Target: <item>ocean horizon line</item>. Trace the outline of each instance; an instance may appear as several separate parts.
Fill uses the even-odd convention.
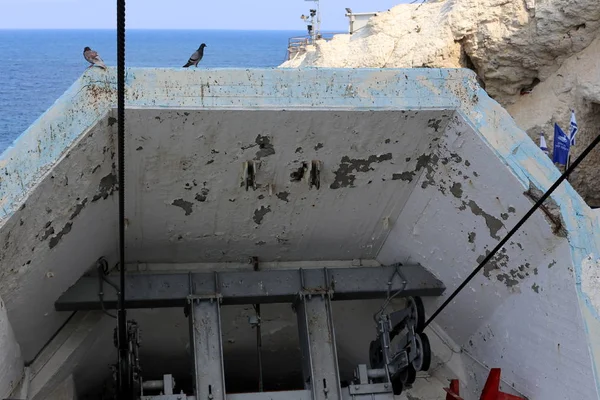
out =
[[[236,31],[241,32],[245,31],[260,32],[303,32],[306,30],[300,29],[260,29],[218,28],[127,28],[127,31],[211,31],[215,32],[232,31]],[[0,28],[0,32],[5,31],[74,31],[112,31],[116,32],[116,28]],[[335,30],[329,30],[326,32],[339,32]],[[339,33],[345,32],[340,30]]]

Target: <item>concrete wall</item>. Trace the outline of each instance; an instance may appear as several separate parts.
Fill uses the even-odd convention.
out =
[[[68,317],[70,313],[58,313],[54,311],[53,301],[85,272],[92,267],[100,256],[107,256],[113,266],[117,240],[116,236],[117,204],[113,195],[117,189],[114,147],[109,119],[113,117],[106,117],[81,136],[63,155],[29,194],[18,210],[5,220],[0,230],[0,242],[4,246],[0,256],[0,296],[4,299],[8,315],[26,361],[31,361]]]
[[[413,155],[424,153],[440,136],[450,114],[440,110],[407,112],[293,111],[202,111],[132,110],[127,113],[128,142],[126,187],[128,228],[127,240],[129,261],[146,263],[229,262],[246,262],[251,254],[263,261],[305,261],[373,259],[387,236],[389,223],[398,217],[416,182],[393,174],[412,157],[409,165],[422,163]],[[312,160],[321,161],[321,189],[309,188],[306,171],[303,179],[293,178],[303,163],[310,165]],[[243,163],[250,160],[260,164],[256,176],[257,189],[248,191],[240,185]]]
[[[70,147],[88,130],[106,117],[113,93],[111,82],[106,75],[84,74],[40,117],[0,155],[0,223],[17,210],[29,194]]]
[[[538,211],[530,219],[524,229],[514,237],[437,319],[438,324],[462,347],[465,354],[489,367],[500,367],[505,381],[513,384],[517,391],[531,398],[579,399],[596,397],[596,388],[587,345],[584,322],[579,309],[574,269],[564,227],[555,232],[543,211]],[[453,291],[533,204],[515,175],[496,172],[505,168],[481,136],[457,113],[448,126],[428,168],[429,173],[424,174],[391,232],[378,258],[381,263],[402,262],[418,262],[434,271],[448,287],[447,295]],[[467,387],[476,393],[482,388],[487,372],[467,362]],[[427,309],[431,313],[442,303],[446,296],[427,300]],[[571,376],[566,382],[563,376]]]
[[[220,70],[182,71],[144,68],[127,72],[127,259],[145,263],[238,262],[253,254],[268,261],[353,259],[376,257],[383,262],[398,260],[419,261],[439,275],[452,290],[532,204],[523,193],[531,187],[546,190],[559,173],[513,120],[477,86],[473,73],[460,70]],[[52,302],[102,255],[115,259],[117,238],[114,160],[113,72],[88,71],[47,115],[3,155],[0,169],[7,182],[1,197],[5,217],[0,228],[0,242],[6,247],[0,258],[0,294],[6,302],[9,317],[26,359],[33,357],[66,317],[52,311]],[[437,321],[464,350],[467,380],[476,387],[486,378],[486,367],[471,367],[478,362],[490,367],[502,365],[504,379],[523,393],[537,397],[559,393],[565,398],[597,398],[595,378],[600,348],[600,280],[596,268],[600,245],[597,219],[570,186],[563,185],[547,205],[549,214],[539,211],[507,247]],[[324,162],[321,190],[309,190],[306,183],[290,181],[290,175],[300,162],[317,158]],[[251,158],[262,162],[256,192],[240,188],[241,163]],[[349,336],[368,343],[374,333],[347,326],[345,348],[352,363],[367,355],[367,346],[347,346]],[[346,312],[343,318],[360,322],[369,317],[369,306]],[[60,123],[61,140],[54,142],[53,114]],[[174,349],[166,345],[157,357],[167,357]],[[35,149],[33,137],[49,149]],[[441,300],[427,303],[430,313]],[[550,218],[560,222],[563,230],[556,228]],[[233,318],[230,329],[239,330]],[[57,113],[82,117],[57,117]]]
[[[23,372],[23,363],[20,348],[15,337],[13,330],[7,315],[5,304],[0,297],[0,388],[0,397],[4,398],[8,396],[19,383],[22,378]]]

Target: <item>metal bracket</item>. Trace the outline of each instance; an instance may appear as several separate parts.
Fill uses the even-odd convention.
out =
[[[256,183],[256,175],[259,168],[259,164],[252,160],[243,162],[242,171],[241,186],[244,187],[247,192],[250,187],[255,191],[257,186]]]
[[[322,162],[318,160],[312,160],[311,163],[310,170],[307,179],[308,179],[309,189],[312,189],[313,185],[318,191],[320,188],[320,174],[321,170]]]
[[[387,383],[379,383],[375,384],[371,384],[351,385],[350,384],[349,389],[351,395],[360,395],[382,393],[392,393],[391,385]]]
[[[327,268],[322,268],[323,274],[323,282],[315,282],[314,278],[310,280],[310,289],[307,289],[307,278],[305,275],[305,270],[301,268],[299,269],[300,285],[300,291],[298,292],[298,296],[300,300],[304,300],[305,298],[312,299],[312,296],[321,296],[322,299],[326,297],[331,300],[333,299],[335,283],[330,280],[329,273]]]

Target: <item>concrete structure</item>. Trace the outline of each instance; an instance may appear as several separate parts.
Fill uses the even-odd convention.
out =
[[[377,12],[369,12],[355,13],[347,10],[347,12],[345,15],[349,20],[349,25],[348,34],[352,34],[356,32],[365,27],[370,19],[378,14]]]
[[[560,174],[551,163],[501,107],[484,93],[471,71],[429,69],[391,70],[205,70],[131,69],[127,71],[126,154],[126,240],[129,272],[246,269],[248,257],[257,256],[263,268],[369,266],[397,262],[420,263],[445,283],[448,295]],[[111,319],[54,312],[54,301],[104,256],[112,267],[117,257],[117,213],[115,71],[88,70],[0,159],[0,244],[0,292],[9,319],[0,317],[0,332],[15,332],[0,336],[0,350],[12,354],[0,369],[0,394],[12,390],[10,382],[24,373],[15,338],[25,361],[54,366],[45,373],[29,374],[26,393],[45,388],[59,392],[96,393],[110,374],[107,365],[115,361]],[[505,385],[530,398],[598,399],[597,368],[600,364],[600,301],[597,268],[600,248],[597,218],[568,184],[564,185],[437,320],[428,333],[437,359],[431,371],[435,378],[460,377],[466,399],[476,398],[490,367],[501,367]],[[143,331],[142,358],[145,376],[154,380],[169,372],[177,379],[189,372],[187,323],[181,309],[131,311]],[[263,309],[265,387],[287,389],[301,385],[295,316],[289,306],[273,305]],[[247,320],[252,307],[229,306],[221,313],[228,392],[253,390],[256,380],[254,334]],[[346,380],[357,363],[367,361],[368,347],[375,334],[372,316],[382,303],[377,301],[333,303],[341,378]],[[309,187],[306,171],[314,160],[321,162],[320,187]],[[242,177],[248,161],[256,167],[255,190],[244,188]],[[444,297],[425,299],[429,314],[443,301]]]

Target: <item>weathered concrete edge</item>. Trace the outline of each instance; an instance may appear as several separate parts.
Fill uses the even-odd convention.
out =
[[[462,81],[465,72],[460,70],[413,69],[395,70],[367,69],[360,70],[344,69],[309,69],[299,70],[265,69],[242,69],[196,70],[144,68],[126,70],[127,107],[157,108],[230,109],[311,109],[315,108],[361,110],[457,108],[458,100],[453,92],[441,89],[445,80]],[[41,116],[0,155],[0,224],[14,213],[32,189],[79,137],[105,117],[116,101],[116,70],[110,67],[107,72],[97,69],[88,70]]]
[[[478,101],[473,108],[461,106],[458,112],[462,114],[484,141],[513,172],[527,191],[531,183],[544,192],[562,175],[551,161],[515,122],[509,114],[481,88],[476,88]],[[582,288],[582,266],[587,257],[597,260],[600,255],[600,226],[597,212],[591,209],[566,180],[554,192],[551,197],[558,205],[568,233],[568,239],[575,276],[575,283],[581,314],[586,330],[597,392],[600,398],[600,334],[600,312],[592,303],[588,295]]]
[[[96,81],[93,77],[94,73],[86,73],[71,85],[69,89],[43,114],[0,155],[0,225],[13,214],[32,189],[62,156],[67,153],[72,144],[106,115],[109,110],[109,97],[104,94],[94,94],[99,84],[106,84],[102,81]]]

